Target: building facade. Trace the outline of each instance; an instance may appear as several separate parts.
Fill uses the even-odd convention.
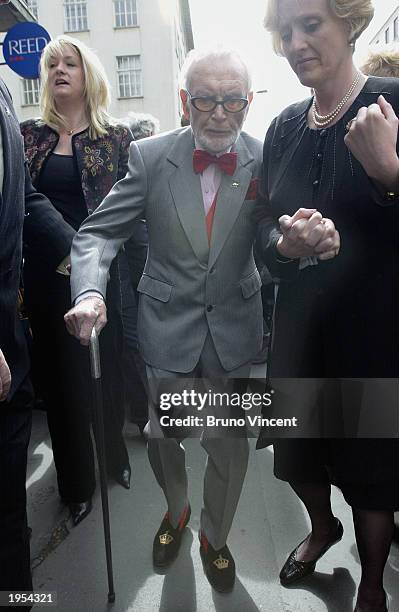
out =
[[[398,43],[399,39],[399,6],[398,6],[375,35],[370,42],[370,46],[377,45],[387,45],[395,43]]]
[[[25,0],[31,13],[53,38],[62,33],[78,38],[95,50],[104,66],[112,89],[112,99],[111,114],[121,119],[130,111],[151,113],[159,119],[162,131],[172,129],[179,125],[181,109],[178,94],[178,75],[186,54],[193,46],[193,38],[188,0]],[[38,116],[39,81],[30,79],[21,79],[6,66],[2,66],[0,74],[11,91],[17,113],[21,120]]]
[[[0,32],[4,32],[19,22],[29,21],[32,17],[28,9],[24,0],[11,0],[5,4],[0,0]]]

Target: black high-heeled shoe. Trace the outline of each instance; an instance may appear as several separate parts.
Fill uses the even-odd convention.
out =
[[[122,469],[118,472],[114,472],[113,475],[115,481],[126,489],[130,489],[131,471],[131,469],[130,464]]]
[[[329,548],[341,540],[343,535],[343,526],[337,517],[336,520],[336,529],[331,538],[325,545],[315,559],[307,562],[297,560],[296,556],[298,549],[305,540],[302,541],[289,555],[280,573],[280,581],[283,586],[289,585],[313,573],[315,569],[317,561],[329,550]]]
[[[83,502],[69,502],[68,505],[70,511],[73,524],[76,526],[85,518],[86,518],[92,509],[92,500],[90,499]]]

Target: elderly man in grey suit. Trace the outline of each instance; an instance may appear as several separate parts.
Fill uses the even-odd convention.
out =
[[[192,52],[183,68],[184,84],[180,94],[185,114],[192,125],[131,144],[128,174],[113,189],[93,215],[84,222],[73,243],[72,258],[72,295],[76,305],[66,316],[68,330],[87,345],[93,324],[99,331],[106,322],[104,301],[93,290],[105,297],[109,265],[123,243],[130,237],[133,219],[145,217],[148,225],[149,251],[144,273],[138,287],[140,294],[138,332],[142,354],[147,367],[151,396],[155,405],[160,382],[201,377],[212,379],[240,379],[249,376],[250,362],[261,346],[262,328],[261,281],[254,262],[252,247],[254,232],[253,214],[261,162],[261,143],[241,131],[252,97],[250,77],[247,67],[236,53],[220,51],[209,53]],[[204,484],[204,501],[201,514],[200,549],[205,572],[212,586],[219,591],[230,591],[234,585],[235,564],[226,542],[240,495],[248,461],[248,442],[245,436],[211,435],[205,429],[200,439],[208,455]],[[150,405],[149,458],[156,477],[165,494],[168,510],[154,539],[153,558],[155,566],[167,566],[178,553],[183,531],[190,517],[184,451],[180,439],[164,437],[154,406]]]

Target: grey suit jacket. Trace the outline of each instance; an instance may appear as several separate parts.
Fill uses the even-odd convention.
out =
[[[154,367],[179,372],[189,372],[196,366],[209,329],[222,366],[228,371],[250,361],[260,348],[262,335],[261,281],[254,262],[252,247],[255,230],[253,218],[255,200],[247,200],[246,196],[251,179],[260,177],[262,144],[243,132],[232,149],[238,152],[238,165],[233,177],[223,174],[214,217],[211,244],[208,243],[200,179],[192,170],[193,135],[190,127],[131,143],[128,174],[118,182],[93,215],[85,220],[74,240],[72,251],[72,300],[87,290],[97,290],[106,296],[107,270],[121,246],[131,235],[133,219],[145,217],[148,225],[149,249],[146,265],[138,287],[140,294],[138,333],[143,359]]]

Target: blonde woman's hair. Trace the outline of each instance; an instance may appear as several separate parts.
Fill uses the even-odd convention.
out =
[[[44,123],[57,131],[61,128],[67,128],[64,118],[56,109],[54,97],[51,92],[48,85],[49,68],[53,58],[62,54],[69,49],[75,51],[82,61],[85,85],[83,94],[86,108],[86,112],[89,122],[89,135],[91,139],[95,139],[107,133],[107,127],[116,123],[108,112],[111,100],[110,95],[110,86],[104,69],[97,55],[80,40],[65,35],[61,35],[49,42],[43,51],[40,62],[40,75],[41,79],[40,92],[40,103],[41,117]]]
[[[382,49],[378,51],[370,52],[364,64],[361,68],[361,71],[365,74],[370,76],[391,77],[399,78],[399,46],[395,46],[394,48]]]
[[[374,9],[371,0],[327,0],[327,3],[332,13],[337,17],[346,21],[349,27],[349,34],[348,43],[354,43],[368,26],[372,19],[374,14]],[[279,30],[279,19],[278,10],[279,0],[268,0],[266,15],[264,21],[264,26],[272,35],[273,48],[277,54],[283,56],[283,51],[282,42]]]

